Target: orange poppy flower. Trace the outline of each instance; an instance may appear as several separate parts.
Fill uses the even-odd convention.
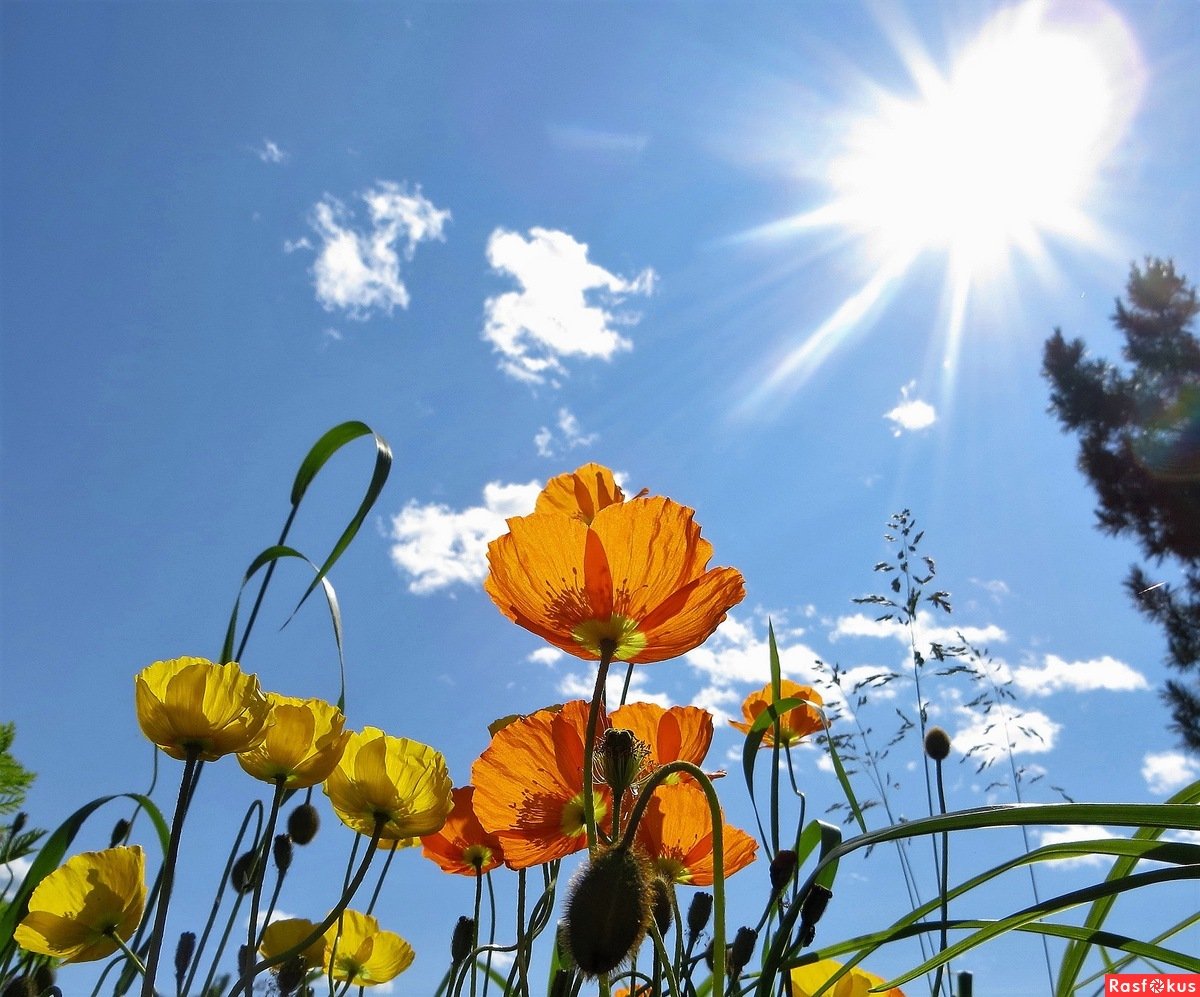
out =
[[[509,532],[491,543],[487,551],[490,569],[484,588],[504,615],[568,653],[584,659],[600,659],[602,645],[612,642],[614,660],[636,663],[656,662],[683,654],[704,642],[745,594],[743,577],[735,568],[706,568],[713,548],[701,535],[692,510],[660,496],[607,505],[597,511],[590,524],[559,512],[540,512],[508,519]]]
[[[806,705],[789,710],[779,716],[781,746],[789,747],[809,735],[824,731],[824,726],[820,712],[816,707],[823,704],[823,698],[810,686],[802,685],[787,679],[780,679],[780,698],[792,698],[803,699],[814,705]],[[729,721],[732,726],[746,733],[754,722],[773,701],[772,688],[769,682],[763,689],[752,693],[743,702],[742,709],[746,722]],[[774,745],[774,726],[767,726],[760,747],[770,747]]]
[[[682,783],[678,785],[662,785],[656,788],[636,829],[635,841],[654,862],[659,874],[672,883],[694,886],[708,886],[714,883],[713,847],[709,806],[704,792],[695,784]],[[723,822],[724,874],[728,878],[755,860],[757,843],[749,834]]]
[[[596,463],[587,463],[573,472],[556,476],[549,481],[537,498],[534,513],[564,513],[589,525],[601,509],[624,501],[624,492],[616,483],[612,471]]]
[[[491,871],[502,863],[503,851],[500,839],[484,830],[473,810],[474,787],[469,786],[453,789],[453,808],[443,828],[434,834],[423,836],[421,840],[423,854],[448,873],[475,876]]]
[[[652,761],[656,767],[678,760],[701,764],[710,746],[713,734],[712,715],[700,708],[675,706],[668,708],[649,703],[634,703],[621,706],[610,715],[608,726],[627,729],[650,747]],[[674,773],[665,780],[668,785],[681,781],[680,774]]]
[[[515,869],[527,868],[579,851],[587,846],[583,799],[583,772],[588,703],[574,700],[555,710],[546,709],[512,721],[494,734],[492,741],[472,766],[473,808],[482,827],[500,841],[506,866]],[[596,816],[600,822],[609,812],[609,793],[606,786],[597,786],[592,790]]]

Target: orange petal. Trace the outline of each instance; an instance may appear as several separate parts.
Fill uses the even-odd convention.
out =
[[[549,512],[568,515],[589,525],[600,510],[610,505],[621,503],[625,499],[622,490],[616,483],[612,471],[596,463],[588,463],[570,473],[559,475],[547,482],[535,505],[535,512]]]
[[[729,609],[741,602],[745,595],[744,580],[740,572],[733,568],[723,567],[710,570],[687,586],[676,591],[641,621],[641,628],[647,643],[644,651],[629,660],[639,663],[658,661],[674,657],[696,648],[710,636],[725,618]]]

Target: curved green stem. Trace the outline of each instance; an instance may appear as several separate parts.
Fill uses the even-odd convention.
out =
[[[600,643],[601,656],[599,662],[595,687],[590,705],[585,738],[583,768],[583,804],[589,854],[595,853],[598,839],[595,813],[593,765],[594,749],[599,717],[603,704],[607,674],[615,649],[615,641],[603,639]]]

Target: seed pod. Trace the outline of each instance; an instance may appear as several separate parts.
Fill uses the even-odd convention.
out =
[[[769,875],[773,895],[780,893],[792,879],[797,865],[797,856],[794,850],[787,849],[781,849],[770,862]]]
[[[742,927],[737,930],[733,943],[728,949],[727,972],[732,979],[737,979],[753,956],[757,940],[757,933],[754,929],[747,927]]]
[[[816,925],[824,913],[832,894],[830,890],[819,884],[814,884],[806,894],[802,903],[799,931],[800,942],[804,946],[811,945],[815,937]]]
[[[452,962],[457,965],[467,959],[470,955],[474,944],[475,930],[475,922],[473,918],[462,916],[458,919],[452,934],[451,945],[451,952]]]
[[[924,748],[928,757],[939,762],[947,758],[951,750],[951,741],[947,732],[942,727],[934,726],[927,730],[924,741]]]
[[[115,822],[110,838],[109,848],[116,847],[125,841],[130,829],[130,822],[124,818],[120,818]]]
[[[697,892],[694,896],[688,910],[687,917],[687,924],[690,939],[700,935],[706,927],[712,912],[713,904],[713,896],[706,892]]]
[[[295,844],[303,846],[309,844],[313,839],[318,831],[320,822],[317,809],[311,803],[305,803],[296,807],[289,816],[287,825],[288,833]]]
[[[282,834],[276,836],[273,842],[273,858],[280,877],[286,874],[292,862],[293,854],[292,840],[289,835]]]
[[[652,912],[654,920],[660,936],[664,936],[670,928],[673,921],[673,909],[671,893],[671,887],[662,877],[655,877],[650,885]]]
[[[194,954],[196,942],[196,936],[194,932],[185,931],[181,933],[175,952],[174,961],[177,987],[182,993],[183,980]]]
[[[597,976],[615,969],[632,956],[643,940],[651,916],[650,877],[648,862],[640,853],[628,848],[615,847],[597,853],[581,870],[573,882],[566,907],[567,941],[576,965],[586,976]]]
[[[240,894],[246,894],[253,890],[257,876],[255,865],[256,856],[254,851],[247,851],[236,860],[230,872],[229,881],[232,888]]]

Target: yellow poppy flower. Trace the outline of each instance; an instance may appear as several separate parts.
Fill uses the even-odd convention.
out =
[[[118,950],[117,938],[124,941],[132,936],[142,917],[146,897],[144,852],[139,846],[121,846],[102,851],[81,853],[44,878],[30,896],[27,914],[15,930],[13,939],[27,951],[59,958],[69,962],[86,962],[105,958]]]
[[[244,674],[236,663],[219,665],[202,658],[183,657],[152,663],[137,676],[135,684],[137,718],[144,735],[174,759],[184,760],[193,752],[200,760],[211,761],[227,754],[249,750],[263,739],[268,716],[268,703],[255,676]]]
[[[270,711],[266,735],[259,745],[237,756],[241,767],[250,775],[265,782],[276,783],[280,780],[289,788],[305,788],[324,781],[339,761],[349,734],[343,730],[345,719],[341,710],[319,699],[300,699],[267,692]]]
[[[270,923],[264,931],[260,945],[260,952],[264,958],[270,959],[293,948],[311,934],[316,925],[307,919],[297,918],[289,918]],[[327,939],[320,935],[316,940],[299,953],[307,970],[324,967],[327,960]]]
[[[597,513],[604,508],[624,501],[624,493],[616,482],[611,470],[596,463],[587,463],[573,472],[556,476],[549,481],[537,498],[534,511],[564,514],[580,520],[586,525],[591,523]]]
[[[825,991],[825,997],[905,997],[898,987],[876,994],[870,994],[871,988],[879,986],[885,982],[882,978],[857,967],[854,967],[831,988]],[[844,965],[830,958],[794,968],[790,972],[793,997],[811,997]]]
[[[713,547],[702,538],[692,510],[663,497],[653,497],[606,505],[589,522],[554,511],[508,519],[509,532],[492,542],[488,547],[489,574],[483,587],[504,615],[562,650],[581,658],[598,660],[605,645],[614,646],[613,659],[633,663],[656,662],[686,653],[704,642],[745,594],[743,577],[735,568],[707,568]]]
[[[797,743],[809,735],[822,732],[824,727],[818,706],[823,704],[822,697],[810,686],[802,685],[787,679],[780,679],[780,697],[784,699],[805,699],[807,704],[781,713],[779,719],[781,746],[788,747]],[[747,733],[751,726],[773,701],[771,684],[768,683],[763,689],[750,693],[744,701],[742,707],[745,722],[729,721],[732,726]],[[769,724],[764,733],[760,748],[772,747],[774,743],[774,726]]]
[[[431,747],[408,739],[393,737],[376,728],[367,727],[360,733],[350,733],[341,760],[325,781],[324,789],[337,816],[348,826],[361,834],[371,835],[382,820],[381,838],[390,840],[432,834],[442,827],[452,807],[452,784],[444,757]]]
[[[375,917],[347,909],[342,916],[340,926],[336,923],[329,928],[325,937],[331,959],[332,978],[357,986],[372,986],[389,982],[411,965],[414,959],[414,951],[411,945],[397,934],[381,929]]]

